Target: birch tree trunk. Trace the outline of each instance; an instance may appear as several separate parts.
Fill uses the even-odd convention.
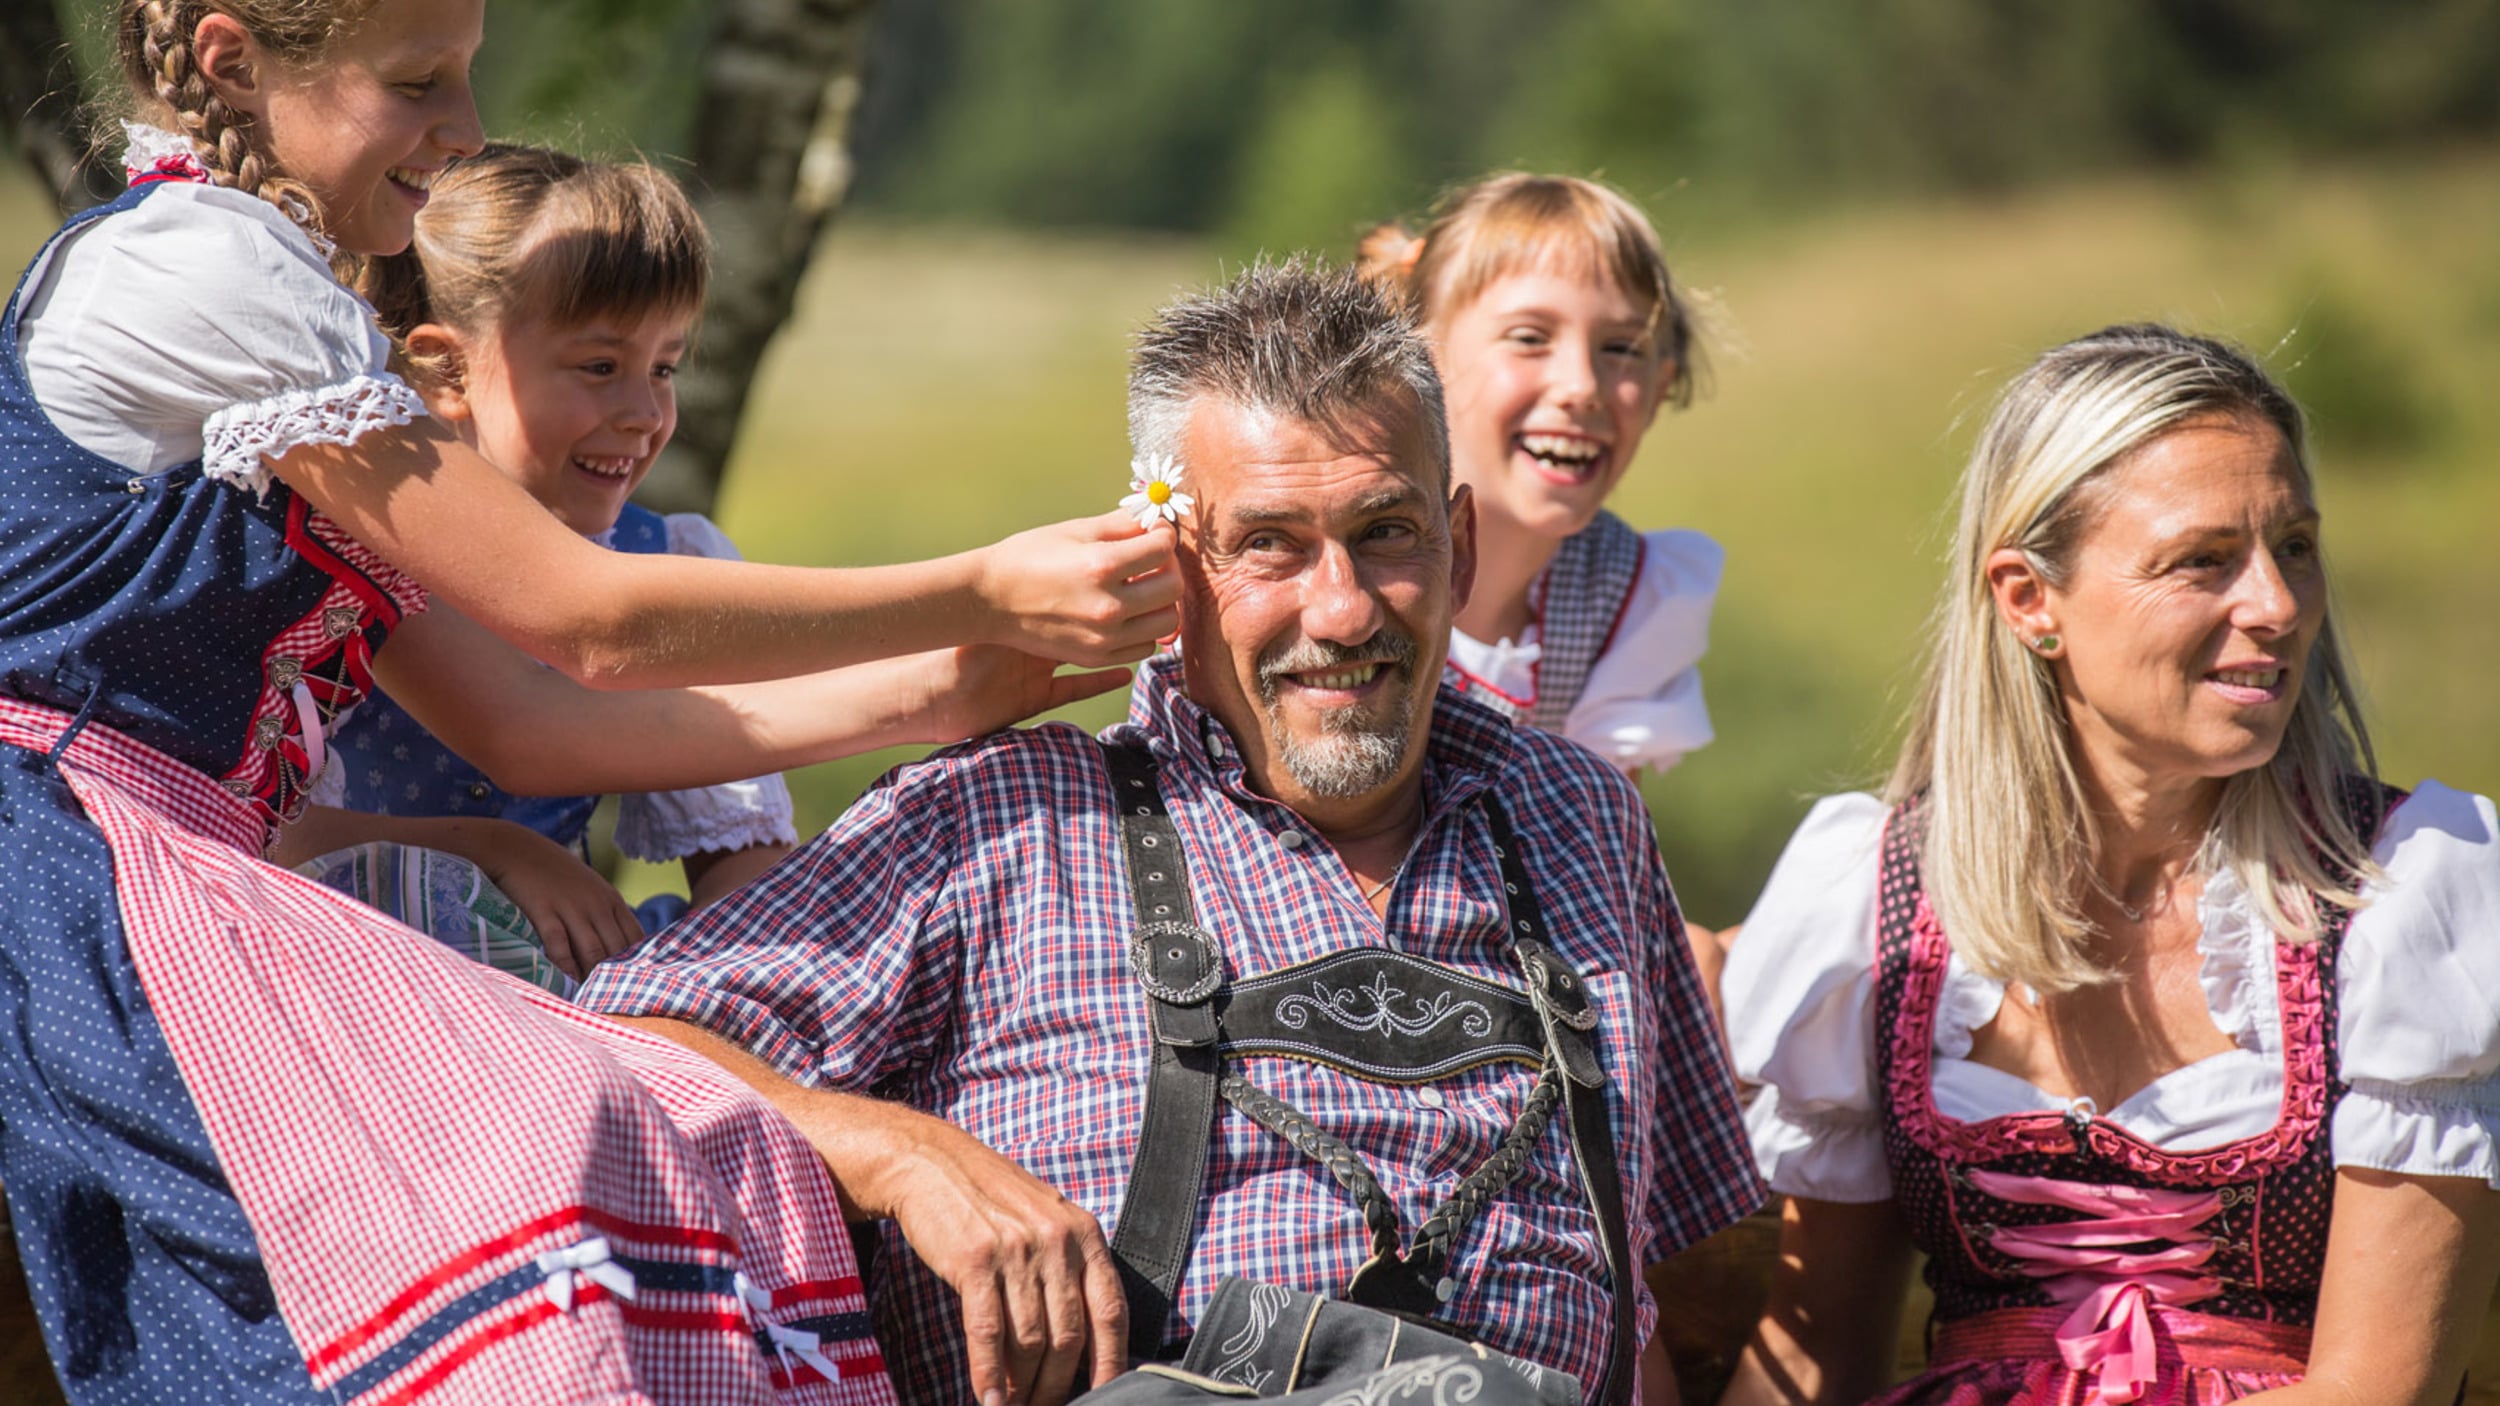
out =
[[[66,215],[118,195],[121,184],[107,162],[90,160],[90,143],[80,113],[80,89],[71,50],[56,5],[49,0],[13,0],[0,6],[0,137],[16,146]]]
[[[678,434],[637,496],[662,511],[708,511],[712,506],[757,367],[774,334],[791,312],[796,289],[824,225],[846,194],[851,174],[846,135],[857,100],[875,0],[723,0],[707,55],[689,151],[689,182],[716,244],[715,266],[698,349],[678,383]]]

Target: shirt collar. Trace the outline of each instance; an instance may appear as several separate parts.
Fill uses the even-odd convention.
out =
[[[1180,767],[1198,781],[1211,782],[1248,803],[1279,804],[1250,790],[1238,745],[1222,722],[1186,695],[1180,653],[1172,648],[1138,665],[1128,718],[1121,728],[1142,734],[1161,764]],[[1424,802],[1427,819],[1474,797],[1500,775],[1511,757],[1513,724],[1505,715],[1458,692],[1443,679],[1437,684],[1424,771]]]

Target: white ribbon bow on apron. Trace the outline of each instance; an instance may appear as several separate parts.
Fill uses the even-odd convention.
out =
[[[544,1294],[561,1311],[570,1312],[575,1301],[575,1275],[600,1285],[621,1300],[634,1300],[637,1290],[632,1272],[612,1259],[609,1241],[603,1237],[592,1237],[568,1248],[542,1253],[536,1259],[537,1268],[545,1277]]]
[[[839,1381],[843,1377],[839,1365],[820,1350],[822,1338],[815,1333],[774,1323],[765,1316],[772,1306],[770,1294],[756,1286],[741,1272],[733,1278],[736,1290],[752,1321],[763,1331],[771,1342],[785,1372],[795,1378],[794,1358],[812,1368],[828,1381]]]

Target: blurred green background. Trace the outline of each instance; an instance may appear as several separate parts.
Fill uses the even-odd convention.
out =
[[[1716,392],[1658,424],[1616,502],[1635,525],[1699,527],[1727,545],[1730,562],[1704,678],[1721,739],[1646,788],[1678,890],[1702,922],[1737,920],[1811,796],[1880,775],[1937,574],[1948,488],[1991,391],[2041,347],[2113,321],[2158,317],[2237,339],[2266,355],[2315,412],[2330,553],[2388,776],[2499,792],[2500,473],[2500,7],[2483,0],[2107,0],[1912,0],[1756,5],[1729,0],[885,0],[854,133],[858,183],[758,384],[717,515],[754,557],[805,563],[869,563],[937,553],[1109,505],[1125,487],[1121,395],[1125,331],[1177,289],[1214,280],[1257,249],[1344,252],[1368,222],[1419,210],[1442,185],[1499,166],[1605,175],[1651,211],[1681,277],[1712,299]],[[664,155],[683,143],[707,6],[687,0],[501,0],[479,74],[491,131]],[[901,754],[881,753],[797,775],[803,829],[820,826]],[[51,223],[41,197],[15,166],[0,175],[0,264],[20,266]],[[61,6],[91,36],[101,2]],[[1110,699],[1073,715],[1095,725],[1117,714]]]

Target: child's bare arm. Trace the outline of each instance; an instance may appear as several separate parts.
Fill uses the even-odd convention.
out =
[[[635,915],[613,886],[572,851],[517,823],[490,817],[405,817],[310,806],[300,819],[281,828],[267,855],[273,862],[290,866],[351,845],[380,841],[439,851],[470,861],[511,900],[541,937],[551,961],[578,980],[596,963],[631,949],[643,936]]]
[[[528,654],[595,688],[638,688],[781,678],[946,646],[988,643],[1015,645],[1058,660],[1096,665],[1142,658],[1176,626],[1177,573],[1169,528],[1142,529],[1122,512],[1036,529],[985,547],[921,563],[840,569],[786,567],[607,551],[575,533],[435,420],[363,435],[353,446],[299,445],[269,463],[274,472],[373,550]]]

